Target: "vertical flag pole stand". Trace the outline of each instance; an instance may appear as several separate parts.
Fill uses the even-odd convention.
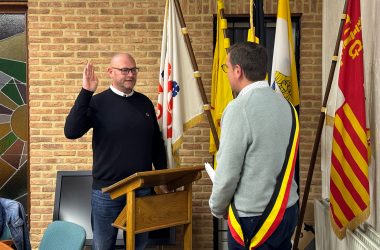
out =
[[[179,2],[177,1],[179,0],[174,0],[176,11],[178,15],[180,23],[182,29],[182,33],[184,36],[185,41],[191,60],[194,72],[194,76],[195,76],[197,81],[198,87],[200,91],[203,103],[204,103],[204,110],[207,116],[215,142],[216,147],[219,148],[219,140],[215,125],[213,121],[209,103],[208,102],[206,94],[203,85],[202,81],[201,76],[198,70],[198,67],[192,47],[190,39],[186,25],[184,19]]]
[[[347,9],[347,0],[345,0],[344,10],[342,15],[339,29],[336,43],[331,65],[327,84],[322,106],[320,116],[313,148],[306,182],[303,196],[299,218],[297,227],[293,246],[293,250],[297,250],[301,231],[305,213],[308,198],[312,179],[318,150],[324,122],[325,121],[326,109],[328,99],[331,87],[338,58],[340,43],[344,22],[345,24]]]

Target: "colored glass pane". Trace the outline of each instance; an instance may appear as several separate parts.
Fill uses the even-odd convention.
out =
[[[27,186],[27,182],[28,172],[27,164],[23,164],[20,168],[5,185],[1,188],[0,193],[0,197],[4,197],[6,195],[12,197],[18,198],[26,195]],[[28,208],[26,207],[28,206],[23,204],[24,208]]]
[[[0,104],[1,104],[6,107],[12,110],[15,110],[17,108],[17,104],[10,99],[10,98],[0,91]]]
[[[21,156],[24,144],[24,142],[20,140],[17,140],[13,145],[9,147],[7,151],[3,154],[1,158],[12,166],[19,166]]]
[[[21,81],[22,82],[26,82],[26,64],[23,62],[14,61],[6,59],[0,58],[0,71],[2,71],[7,74]]]
[[[24,141],[27,141],[28,130],[27,129],[27,106],[25,105],[18,107],[14,112],[12,116],[11,123],[11,127],[13,131],[17,137]]]
[[[0,154],[2,154],[15,142],[17,138],[14,133],[10,133],[1,139],[0,140]]]
[[[0,139],[4,137],[5,135],[9,134],[10,130],[11,132],[10,123],[0,123]]]
[[[0,104],[0,114],[4,114],[8,115],[12,114],[12,110],[7,108],[7,107],[4,106]]]
[[[7,163],[0,158],[0,168],[1,172],[0,177],[0,187],[3,186],[14,173],[16,170],[13,168]],[[8,197],[6,196],[1,196],[0,194],[0,197]]]
[[[0,109],[0,197],[18,200],[27,210],[28,190],[27,192],[28,174],[28,122],[27,124],[28,111],[26,81],[26,67],[27,53],[26,34],[25,30],[26,24],[26,14],[5,14],[0,12]]]
[[[4,40],[0,40],[0,58],[3,58],[15,61],[19,61],[24,62],[26,61],[26,54],[27,56],[26,50],[27,46],[26,45],[26,37],[25,32],[5,39]]]
[[[0,71],[0,89],[5,86],[5,84],[9,82],[9,81],[13,78],[3,72]]]
[[[1,91],[6,95],[12,99],[16,104],[21,105],[23,104],[23,101],[18,90],[18,89],[15,84],[8,84],[2,88]]]
[[[23,100],[23,103],[26,104],[26,85],[24,84],[16,84],[17,88],[18,88],[18,92],[19,92]]]
[[[27,162],[28,158],[28,154],[27,156],[28,150],[28,144],[26,143],[24,143],[23,149],[20,161],[20,165],[23,165]]]
[[[5,114],[0,114],[0,123],[9,123],[11,120],[11,115]]]

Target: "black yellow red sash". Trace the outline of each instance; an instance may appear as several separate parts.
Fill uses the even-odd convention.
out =
[[[260,218],[252,236],[248,236],[244,234],[240,225],[239,218],[233,200],[229,206],[228,217],[228,225],[231,233],[236,242],[248,249],[253,250],[265,242],[276,229],[282,220],[285,211],[287,206],[289,196],[294,173],[295,165],[297,156],[299,140],[299,125],[298,116],[296,111],[292,104],[289,103],[292,111],[292,117],[293,119],[291,133],[285,159],[280,173],[279,173],[274,191],[269,202]]]

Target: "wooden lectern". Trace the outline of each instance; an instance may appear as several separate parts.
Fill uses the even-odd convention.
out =
[[[112,199],[126,195],[127,204],[114,222],[113,226],[126,231],[126,249],[130,250],[134,250],[135,244],[135,234],[180,225],[184,225],[184,250],[192,250],[192,182],[201,178],[201,172],[204,168],[202,165],[197,167],[188,167],[142,172],[136,173],[108,187],[102,189],[102,192],[109,192]],[[135,197],[135,190],[139,188],[159,186],[160,185],[167,185],[170,191],[183,186],[183,190],[162,194],[140,197]]]

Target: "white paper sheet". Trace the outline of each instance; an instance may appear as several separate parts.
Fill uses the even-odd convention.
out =
[[[205,169],[210,178],[213,183],[214,181],[215,175],[215,171],[211,165],[207,162],[205,164]]]

